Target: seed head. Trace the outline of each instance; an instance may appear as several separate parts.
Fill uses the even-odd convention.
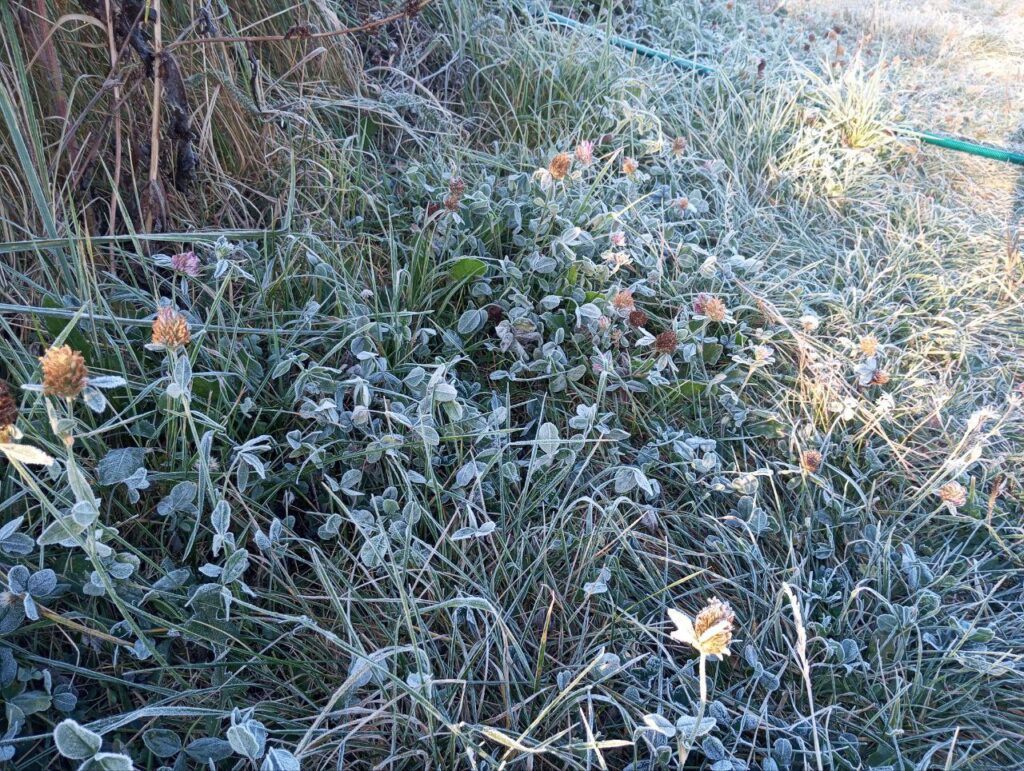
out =
[[[630,176],[636,172],[639,167],[637,161],[631,157],[625,157],[622,162],[622,171],[626,176]]]
[[[872,334],[860,337],[858,345],[861,353],[866,357],[872,357],[877,353],[879,345],[878,339]]]
[[[683,196],[678,201],[678,205],[681,211],[685,211],[689,209],[690,205],[689,197]]]
[[[712,655],[729,655],[729,645],[732,639],[735,616],[729,604],[717,599],[711,599],[692,621],[687,615],[671,608],[668,613],[678,629],[671,634],[672,639],[691,645],[703,656]]]
[[[628,318],[628,323],[634,327],[642,327],[648,322],[648,316],[643,310],[637,309],[630,312]]]
[[[6,381],[0,379],[0,433],[16,423],[18,416],[18,405],[14,398]]]
[[[69,346],[50,347],[40,359],[44,394],[74,400],[86,386],[88,373],[83,356]]]
[[[570,168],[572,161],[572,157],[567,153],[558,153],[549,163],[548,171],[552,178],[556,180],[561,180],[566,176]]]
[[[709,319],[716,322],[720,322],[724,321],[728,314],[728,309],[725,303],[719,298],[711,296],[705,301],[704,314]]]
[[[612,307],[620,311],[631,311],[635,310],[635,303],[633,293],[627,288],[616,293],[611,302]]]
[[[593,161],[593,156],[594,142],[587,140],[579,142],[575,149],[575,155],[577,160],[584,165],[590,165]]]
[[[455,176],[448,182],[449,194],[444,200],[444,207],[449,211],[457,211],[460,206],[462,196],[466,187],[465,183],[461,177]]]
[[[191,339],[190,330],[187,320],[179,313],[169,306],[161,306],[152,325],[152,343],[172,350],[187,345]]]
[[[871,383],[874,385],[886,385],[891,379],[889,374],[885,371],[876,369],[872,376]]]
[[[659,354],[669,354],[674,353],[678,345],[678,336],[674,331],[668,330],[656,336],[654,344],[654,350]]]
[[[809,333],[815,331],[818,327],[820,323],[820,320],[818,316],[812,313],[805,313],[799,317],[799,322],[803,331]]]
[[[801,467],[808,473],[816,473],[820,468],[823,461],[823,457],[820,451],[812,449],[804,451],[801,455]]]
[[[676,137],[672,143],[672,153],[676,156],[682,155],[685,151],[688,143],[684,137]]]
[[[955,507],[965,505],[967,498],[967,490],[959,483],[954,480],[943,485],[938,489],[937,493],[942,501]]]

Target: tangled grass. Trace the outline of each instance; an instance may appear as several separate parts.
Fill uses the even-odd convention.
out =
[[[723,74],[703,78],[627,57],[593,37],[548,27],[512,4],[438,0],[359,34],[315,35],[364,25],[397,9],[310,3],[285,10],[253,0],[227,4],[85,4],[77,14],[27,0],[0,8],[4,31],[0,64],[0,353],[10,387],[0,473],[0,562],[6,586],[0,613],[0,681],[8,718],[0,753],[12,767],[313,769],[1010,768],[1024,764],[1021,449],[1024,322],[1019,244],[1002,211],[971,206],[948,158],[916,151],[884,130],[896,112],[888,69],[844,49],[854,45],[752,5],[656,3],[562,8],[603,28],[717,62]],[[174,64],[148,72],[129,32],[174,53]],[[283,39],[190,44],[195,38],[277,36]],[[154,75],[166,97],[154,135]]]

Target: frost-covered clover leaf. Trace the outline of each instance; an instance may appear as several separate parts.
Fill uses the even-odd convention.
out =
[[[97,467],[97,474],[100,485],[105,486],[115,486],[121,483],[126,487],[129,499],[133,503],[139,502],[140,497],[139,490],[145,489],[149,487],[148,473],[144,465],[145,449],[136,447],[112,450],[100,461]]]
[[[160,501],[157,506],[157,513],[161,516],[168,516],[178,513],[194,516],[198,513],[195,503],[198,490],[196,483],[189,481],[184,481],[175,485],[167,496]]]
[[[23,556],[31,553],[34,548],[34,541],[27,535],[17,532],[25,517],[20,516],[0,526],[0,552],[7,556]]]
[[[96,413],[103,413],[109,404],[102,390],[117,388],[126,385],[125,378],[118,376],[90,376],[82,393],[82,397],[87,406]]]
[[[45,569],[31,573],[23,564],[14,567],[8,572],[7,583],[8,590],[15,595],[20,595],[24,615],[33,621],[39,620],[39,612],[34,598],[42,598],[52,593],[57,587],[57,578],[53,570]]]

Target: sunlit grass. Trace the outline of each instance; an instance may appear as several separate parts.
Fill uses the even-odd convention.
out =
[[[963,196],[966,171],[938,151],[916,152],[884,130],[900,110],[887,69],[844,54],[824,35],[802,52],[808,30],[749,4],[655,4],[641,12],[562,9],[654,44],[715,58],[723,74],[704,78],[638,59],[490,3],[438,3],[369,37],[256,45],[257,72],[244,44],[181,49],[202,166],[188,191],[169,191],[165,234],[140,232],[140,173],[126,159],[114,186],[114,141],[148,129],[150,86],[137,62],[123,70],[137,97],[124,105],[119,136],[98,83],[111,66],[100,28],[56,33],[70,113],[100,139],[93,164],[64,155],[44,72],[26,67],[27,33],[8,10],[0,83],[4,123],[0,133],[0,373],[17,395],[17,443],[57,459],[51,467],[0,462],[2,521],[21,517],[22,548],[0,546],[2,573],[53,570],[60,587],[35,599],[46,612],[14,624],[29,592],[15,579],[0,617],[4,699],[26,713],[6,740],[19,770],[58,765],[54,727],[69,718],[142,768],[222,756],[217,768],[260,767],[271,750],[291,753],[307,768],[711,768],[1012,767],[1021,764],[1021,498],[1024,319],[1020,249],[1003,216]],[[19,388],[47,382],[36,358],[64,343],[80,353],[109,406]],[[287,11],[245,2],[217,20],[224,34],[352,24],[317,6]],[[669,608],[693,617],[714,598],[736,613],[729,657],[673,639]],[[39,534],[94,494],[96,523],[68,540]],[[164,35],[185,34],[191,8],[168,7]],[[241,750],[264,729],[267,741],[255,761]]]

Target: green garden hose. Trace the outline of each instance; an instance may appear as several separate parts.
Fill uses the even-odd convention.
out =
[[[915,139],[921,142],[952,150],[990,159],[1024,165],[1024,153],[987,145],[926,131],[917,130],[901,126],[891,126],[890,130],[895,134]],[[631,40],[610,35],[607,39],[611,44],[647,57],[670,63],[680,68],[704,74],[714,74],[716,69],[708,65],[652,48]],[[544,17],[557,24],[571,29],[597,33],[594,28],[552,11],[541,11]]]

